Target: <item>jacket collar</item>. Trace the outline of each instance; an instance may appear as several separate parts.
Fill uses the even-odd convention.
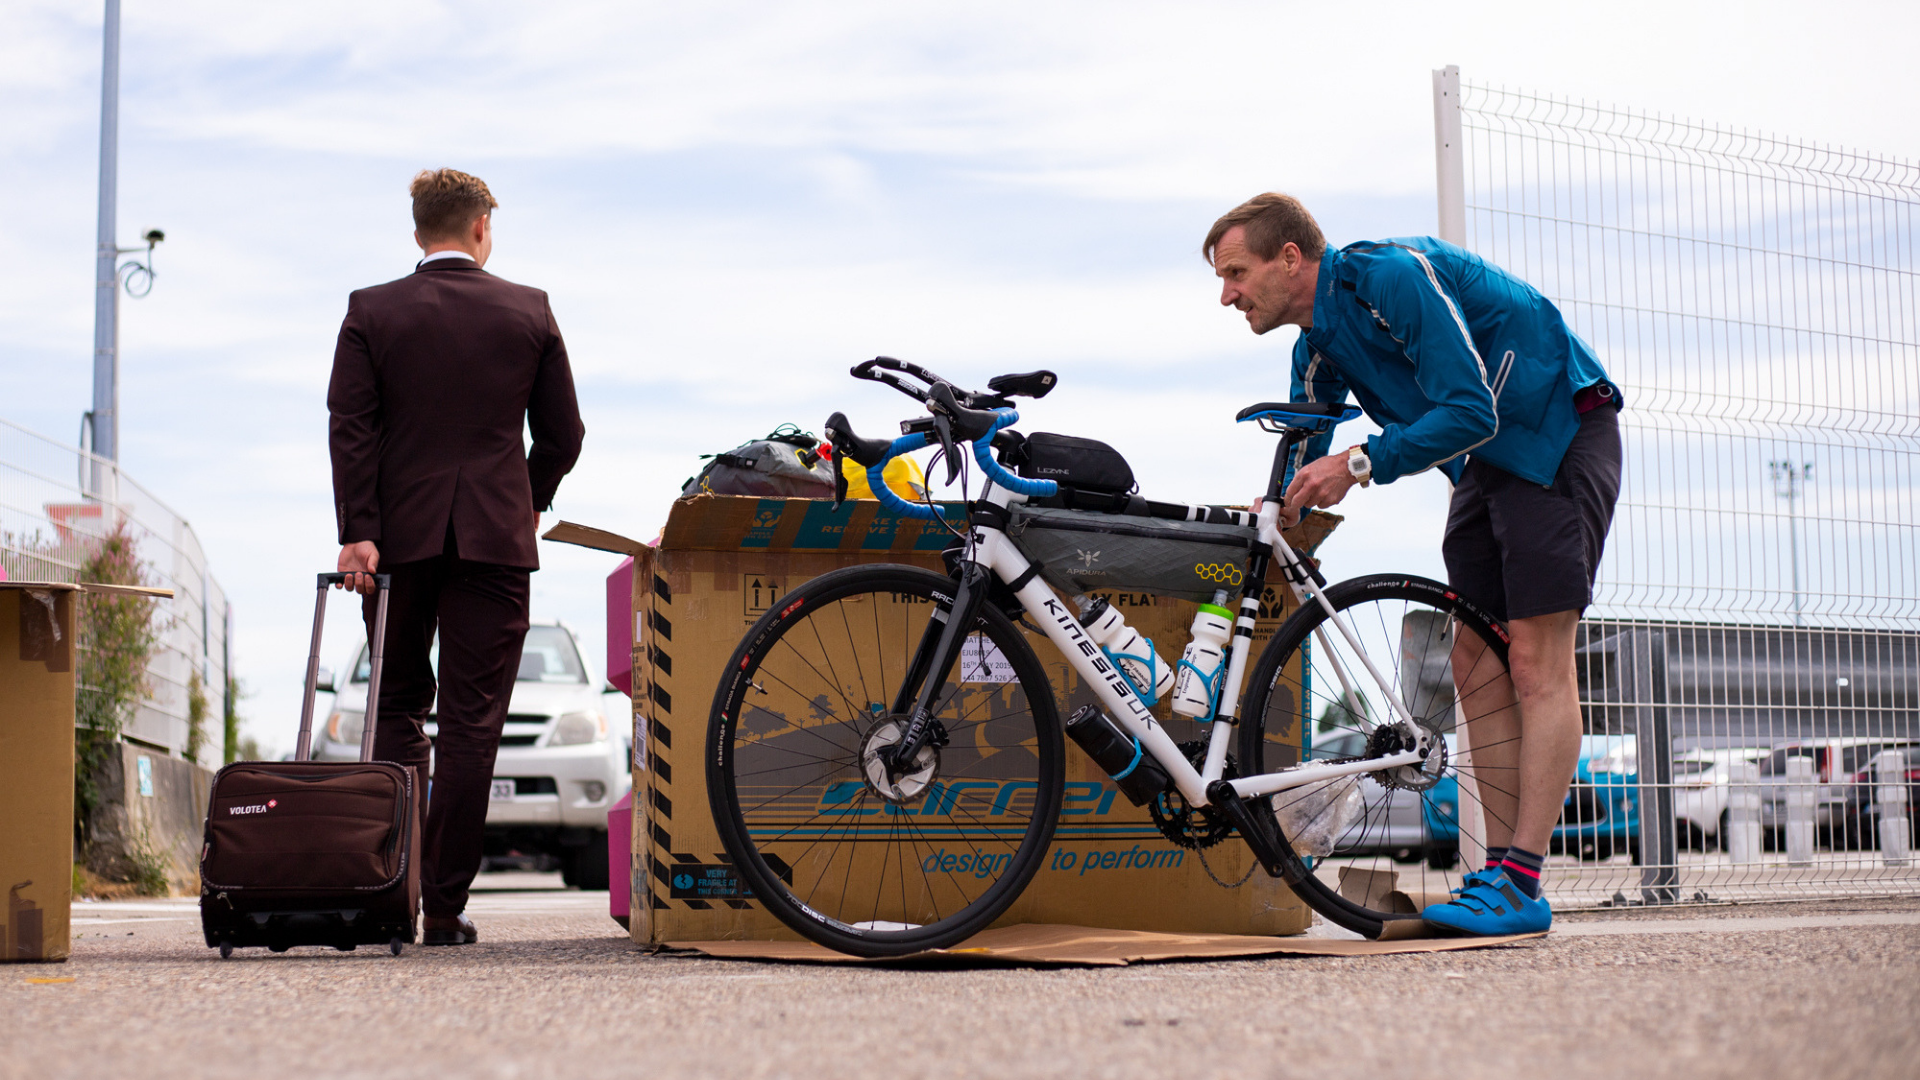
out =
[[[416,264],[414,273],[422,273],[448,271],[459,272],[484,272],[480,266],[473,260],[461,258],[446,258]]]
[[[1334,311],[1333,294],[1336,279],[1335,266],[1342,253],[1328,247],[1320,261],[1315,293],[1313,312],[1313,327],[1303,332],[1311,348],[1322,349],[1333,337],[1332,326]]]

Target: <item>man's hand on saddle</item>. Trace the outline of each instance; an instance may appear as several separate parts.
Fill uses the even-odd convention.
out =
[[[1321,457],[1298,469],[1286,493],[1280,522],[1283,529],[1296,525],[1306,510],[1337,505],[1358,482],[1349,470],[1347,453],[1343,451]]]

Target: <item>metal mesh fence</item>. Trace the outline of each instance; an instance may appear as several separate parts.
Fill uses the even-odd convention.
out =
[[[184,757],[189,745],[189,686],[198,673],[207,699],[198,763],[217,768],[223,755],[222,720],[228,669],[229,606],[223,591],[210,574],[197,536],[186,521],[108,461],[0,419],[0,566],[11,581],[76,581],[102,538],[124,523],[151,583],[173,589],[176,597],[156,605],[160,640],[148,668],[150,691],[124,730],[129,740]],[[83,681],[78,693],[93,692]]]
[[[1623,491],[1578,654],[1588,743],[1561,830],[1550,890],[1560,903],[1746,899],[1920,891],[1920,872],[1904,858],[1915,818],[1904,811],[1920,789],[1920,548],[1914,511],[1920,486],[1920,308],[1916,303],[1920,168],[1909,162],[1671,117],[1466,83],[1452,70],[1435,72],[1442,234],[1537,286],[1594,348],[1625,395]]]

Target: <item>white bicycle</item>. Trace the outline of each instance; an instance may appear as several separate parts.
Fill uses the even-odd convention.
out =
[[[1359,413],[1353,406],[1262,402],[1237,415],[1281,436],[1258,513],[1078,492],[1071,467],[1050,469],[1067,482],[1016,475],[993,452],[1018,462],[1022,445],[1010,399],[1043,396],[1056,382],[1051,372],[995,377],[986,392],[966,392],[920,367],[881,356],[852,370],[916,398],[927,410],[892,441],[860,439],[837,412],[825,429],[837,452],[867,467],[872,490],[894,515],[944,522],[941,506],[898,499],[882,480],[892,457],[938,445],[951,483],[969,462],[984,476],[947,553],[948,575],[899,564],[852,565],[806,582],[753,624],[733,656],[711,708],[706,761],[711,807],[726,850],[756,899],[801,935],[850,955],[889,956],[952,945],[983,929],[1010,906],[1040,867],[1060,821],[1107,808],[1119,792],[1148,807],[1156,830],[1179,849],[1204,851],[1237,833],[1264,867],[1330,921],[1372,938],[1418,914],[1396,910],[1381,890],[1341,890],[1343,871],[1404,865],[1408,806],[1429,847],[1457,840],[1461,786],[1449,750],[1455,732],[1470,732],[1475,753],[1513,739],[1505,631],[1481,609],[1437,582],[1395,574],[1328,584],[1277,528],[1283,494],[1310,438]],[[1229,638],[1207,666],[1180,665],[1207,705],[1197,717],[1149,711],[1165,682],[1151,644],[1133,654],[1096,645],[1071,598],[1061,597],[1014,533],[1035,509],[1097,505],[1074,524],[1133,539],[1185,535],[1206,521],[1238,535],[1239,595]],[[1097,699],[1073,713],[1067,729],[1116,784],[1064,781],[1065,746],[1056,693],[1028,640],[1046,637]],[[1264,585],[1273,571],[1301,602],[1256,660],[1249,655]],[[1303,726],[1332,721],[1353,753],[1302,761]],[[1345,808],[1316,856],[1282,822],[1312,824]],[[1430,895],[1458,886],[1448,860],[1418,868]]]

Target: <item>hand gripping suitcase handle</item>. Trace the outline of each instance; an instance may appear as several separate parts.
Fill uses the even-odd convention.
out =
[[[329,587],[338,584],[344,585],[349,577],[348,573],[333,572],[317,574],[316,609],[308,661],[300,727],[295,750],[295,760],[304,761],[311,758],[311,731],[316,699],[321,642]],[[383,669],[385,632],[391,583],[390,574],[371,574],[376,586],[376,612],[370,659],[370,674],[360,757],[362,761],[371,761],[378,718],[379,694]]]

